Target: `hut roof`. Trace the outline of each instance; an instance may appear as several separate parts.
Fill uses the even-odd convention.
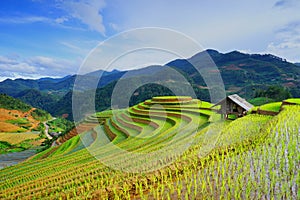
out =
[[[253,105],[248,102],[247,101],[236,94],[228,96],[229,100],[230,99],[243,108],[247,111],[248,111],[255,106],[253,106]]]
[[[226,99],[229,99],[243,108],[247,111],[248,111],[255,106],[253,106],[253,105],[248,102],[244,99],[239,96],[240,95],[234,94],[232,95],[231,95],[221,101],[213,106],[213,107],[219,105],[223,104]]]

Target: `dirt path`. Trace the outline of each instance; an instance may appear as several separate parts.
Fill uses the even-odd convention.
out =
[[[47,138],[51,140],[53,138],[50,134],[49,136],[49,126],[47,124],[48,121],[44,122],[43,123],[45,127],[45,134],[47,137]],[[50,119],[49,121],[51,121]],[[52,118],[52,120],[53,120],[53,119]]]

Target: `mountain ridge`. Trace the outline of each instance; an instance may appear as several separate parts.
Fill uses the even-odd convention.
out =
[[[300,68],[296,65],[276,56],[269,54],[253,54],[243,53],[237,50],[226,53],[221,53],[213,49],[208,49],[198,53],[187,59],[176,59],[161,66],[149,66],[145,68],[127,71],[114,70],[110,72],[99,70],[82,75],[71,75],[59,79],[45,78],[34,80],[29,80],[19,79],[0,82],[0,93],[5,93],[23,100],[27,103],[34,105],[47,110],[53,115],[66,113],[71,115],[71,104],[72,95],[70,94],[75,82],[80,84],[79,91],[95,90],[102,94],[97,96],[96,102],[101,101],[100,110],[109,107],[110,97],[105,97],[111,93],[116,82],[121,79],[129,79],[139,83],[144,79],[151,76],[163,77],[164,78],[169,77],[169,81],[173,82],[175,77],[167,73],[168,68],[174,69],[183,75],[189,81],[197,96],[207,101],[209,97],[209,92],[206,83],[191,63],[201,66],[206,65],[202,63],[208,58],[213,61],[220,72],[227,94],[236,93],[247,99],[253,98],[258,89],[265,89],[271,85],[279,85],[288,89],[294,97],[300,97]],[[137,89],[133,98],[131,104],[135,104],[147,98],[151,98],[151,95],[170,95],[170,92],[156,85],[148,85]],[[35,93],[37,98],[32,97],[28,98],[31,94]],[[97,84],[99,74],[103,74],[100,80]],[[56,100],[51,103],[51,98]],[[154,88],[162,93],[156,92]],[[59,111],[55,108],[62,108]],[[31,92],[26,94],[26,90]],[[51,110],[57,110],[52,113]],[[36,90],[34,92],[29,90]]]

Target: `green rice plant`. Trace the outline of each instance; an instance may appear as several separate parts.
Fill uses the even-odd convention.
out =
[[[259,107],[259,109],[267,111],[279,112],[281,107],[282,102],[273,102],[275,103],[271,103],[265,104]]]
[[[298,194],[298,171],[299,157],[297,153],[299,149],[300,106],[288,106],[275,117],[252,115],[230,122],[218,122],[212,123],[205,127],[196,134],[192,135],[194,139],[190,147],[170,165],[153,172],[133,173],[113,169],[96,159],[93,155],[102,155],[102,159],[112,162],[117,162],[120,156],[112,147],[104,132],[103,126],[95,127],[97,137],[88,149],[82,149],[67,154],[71,149],[75,149],[77,145],[72,145],[75,139],[67,145],[56,148],[51,148],[47,153],[53,156],[48,156],[43,159],[30,160],[11,167],[0,170],[0,198],[14,199],[33,198],[51,199],[56,198],[74,198],[81,199],[85,198],[122,199],[181,199],[224,199],[243,198],[247,199],[260,198],[280,199],[284,198],[297,199]],[[123,163],[131,167],[133,163],[151,162],[154,156],[158,156],[155,151],[168,142],[164,141],[180,130],[183,134],[171,143],[178,146],[190,140],[189,126],[197,121],[194,111],[190,113],[183,113],[192,120],[184,122],[184,126],[178,125],[170,131],[165,130],[157,133],[153,138],[146,138],[142,140],[134,137],[128,137],[117,143],[118,147],[135,152],[153,152],[153,157],[147,157],[143,160],[137,157],[122,158]],[[142,108],[133,111],[134,117],[146,118]],[[211,149],[205,154],[199,155],[204,149]],[[176,124],[180,121],[175,117],[171,118]],[[216,135],[208,135],[210,130],[214,130]],[[163,163],[167,157],[157,161]],[[167,111],[172,114],[176,111]],[[158,125],[160,119],[156,118]],[[128,114],[126,110],[121,111]],[[156,110],[158,116],[160,111]],[[101,143],[105,138],[106,142]]]
[[[300,104],[300,98],[290,98],[292,99],[283,100],[286,102],[298,104]]]

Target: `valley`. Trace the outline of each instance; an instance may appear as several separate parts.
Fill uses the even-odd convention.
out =
[[[26,152],[29,152],[27,158],[35,154],[40,147],[46,142],[53,137],[48,134],[49,130],[49,127],[46,123],[49,123],[50,127],[50,131],[54,132],[56,131],[60,133],[65,131],[68,126],[72,126],[72,123],[64,119],[55,119],[47,112],[38,108],[34,108],[27,104],[19,100],[9,96],[5,94],[0,94],[0,154],[7,154],[2,156],[4,160],[9,161],[10,157],[13,161],[14,157],[18,158],[18,152],[24,152],[20,153],[21,157],[25,159],[26,155]],[[48,130],[46,130],[45,124],[48,126]],[[0,159],[0,162],[4,161]],[[47,138],[46,131],[48,135]]]

